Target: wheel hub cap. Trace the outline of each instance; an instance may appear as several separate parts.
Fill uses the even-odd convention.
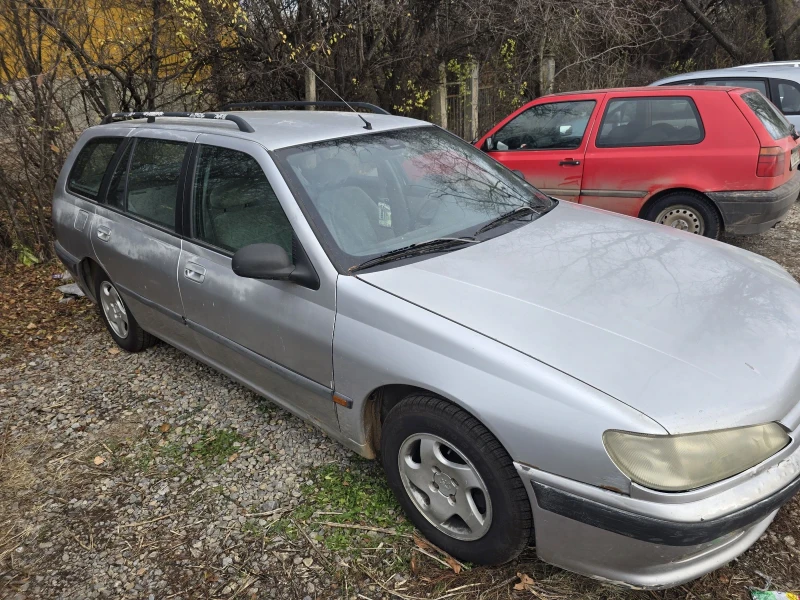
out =
[[[113,332],[118,336],[123,339],[127,337],[129,329],[129,324],[126,310],[119,294],[115,288],[111,283],[104,281],[100,287],[100,303],[105,316]]]
[[[657,223],[672,227],[680,230],[702,235],[704,232],[704,221],[701,215],[697,211],[690,207],[683,205],[669,207],[660,213],[656,220]]]
[[[484,536],[490,528],[492,517],[492,509],[489,493],[485,483],[477,470],[461,451],[451,443],[433,434],[415,434],[407,438],[401,446],[398,458],[399,471],[406,492],[420,513],[440,531],[456,539],[467,541],[476,540]]]
[[[441,472],[436,472],[433,479],[434,486],[438,488],[438,492],[445,497],[449,497],[454,495],[457,489],[457,485],[452,478]]]

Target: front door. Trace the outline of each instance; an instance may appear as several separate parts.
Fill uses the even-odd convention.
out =
[[[512,170],[521,172],[525,179],[545,193],[564,200],[577,201],[580,192],[586,142],[593,123],[598,101],[598,94],[580,94],[570,96],[570,100],[554,101],[554,97],[547,97],[532,103],[503,123],[491,135],[491,148],[487,148],[491,156]]]
[[[198,136],[190,181],[190,235],[184,242],[178,270],[179,285],[187,322],[204,354],[212,362],[261,394],[328,429],[338,430],[335,407],[332,401],[332,341],[335,313],[335,278],[321,277],[320,288],[315,290],[287,281],[266,281],[239,277],[231,269],[232,256],[240,248],[255,243],[278,243],[292,258],[304,249],[286,212],[296,219],[304,217],[285,210],[282,204],[294,202],[282,180],[264,147],[250,141],[209,134]],[[284,195],[280,200],[276,194],[276,186]],[[265,171],[274,179],[271,183]]]
[[[190,143],[196,135],[183,132],[137,130],[133,137],[126,140],[127,146],[116,165],[103,203],[98,205],[91,233],[92,246],[102,267],[122,294],[133,315],[144,329],[183,349],[192,348],[192,337],[182,322],[182,308],[176,275],[181,244],[176,228],[178,199],[184,163]]]

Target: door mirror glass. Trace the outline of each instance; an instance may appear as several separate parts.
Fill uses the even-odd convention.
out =
[[[240,248],[232,257],[232,270],[241,277],[268,280],[288,280],[295,268],[285,250],[277,244],[265,243],[257,243]]]
[[[495,146],[495,142],[494,137],[491,136],[487,137],[484,143],[482,150],[487,151],[491,151],[496,149]]]

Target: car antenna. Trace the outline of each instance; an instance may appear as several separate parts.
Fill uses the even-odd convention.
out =
[[[312,72],[316,78],[326,87],[340,100],[364,122],[364,129],[368,130],[372,130],[372,125],[354,108],[345,100],[330,86],[310,67],[304,62],[301,63]]]

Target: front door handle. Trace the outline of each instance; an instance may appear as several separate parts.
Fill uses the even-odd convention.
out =
[[[201,283],[204,281],[205,273],[205,268],[195,263],[187,262],[184,269],[184,276],[188,279],[197,283]]]
[[[107,242],[110,240],[111,230],[106,227],[101,226],[97,228],[96,233],[97,237],[102,241]]]
[[[578,166],[581,164],[579,160],[576,160],[569,158],[562,160],[559,162],[559,166]]]

